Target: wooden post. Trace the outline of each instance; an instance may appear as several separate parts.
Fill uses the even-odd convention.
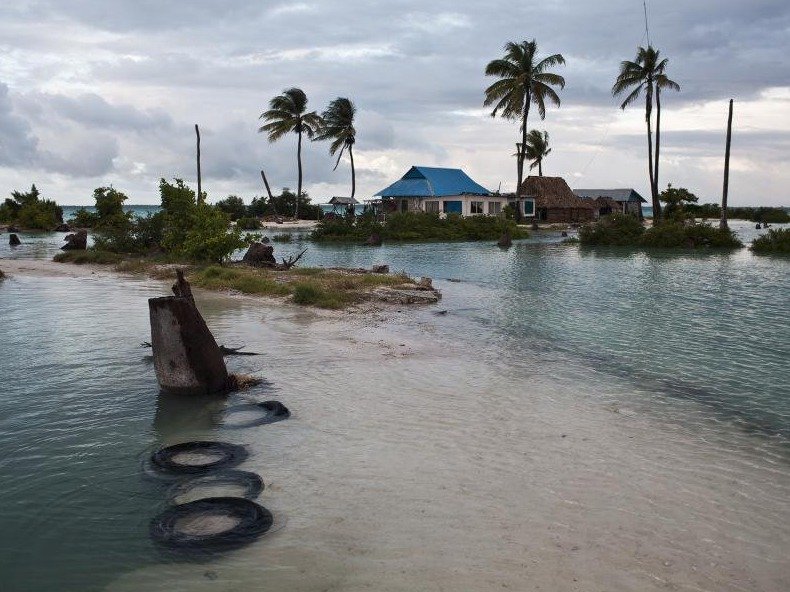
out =
[[[195,305],[189,285],[179,269],[177,282],[173,288],[175,296],[148,299],[151,329],[151,341],[155,371],[161,390],[167,393],[187,395],[203,395],[227,392],[231,384],[221,350]]]
[[[724,174],[722,200],[721,213],[720,228],[728,228],[727,217],[728,183],[729,181],[729,167],[733,110],[733,99],[730,99],[729,104],[729,110],[726,140]]]
[[[196,139],[197,145],[196,153],[197,165],[197,203],[202,203],[202,190],[201,167],[200,138],[200,134],[198,124],[195,124]]]

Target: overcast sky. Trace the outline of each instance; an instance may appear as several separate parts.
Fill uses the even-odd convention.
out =
[[[258,132],[258,118],[272,96],[294,85],[308,94],[310,108],[320,112],[336,96],[347,96],[357,104],[357,197],[366,198],[401,176],[412,165],[460,167],[488,189],[514,190],[517,124],[491,117],[482,104],[484,88],[493,81],[482,74],[488,61],[501,56],[504,42],[536,38],[541,54],[562,53],[568,63],[557,71],[567,78],[560,109],[550,108],[544,121],[532,116],[529,127],[548,130],[553,151],[544,164],[544,174],[563,176],[572,187],[633,187],[648,197],[643,104],[621,111],[609,92],[621,60],[634,58],[637,46],[646,42],[641,0],[552,0],[511,2],[458,0],[363,2],[357,0],[286,2],[235,0],[16,0],[0,3],[0,197],[35,182],[44,195],[64,204],[91,204],[93,187],[111,184],[128,194],[132,203],[158,203],[157,179],[178,176],[194,184],[194,123],[201,124],[204,186],[212,201],[234,193],[248,199],[263,192],[258,171],[264,167],[273,186],[296,186],[295,135],[272,145]],[[669,73],[683,90],[663,96],[661,185],[687,186],[704,201],[720,200],[728,98],[735,98],[730,204],[790,205],[790,7],[788,0],[666,0],[648,3],[651,42],[670,60]],[[335,171],[325,143],[311,143],[304,150],[305,186],[315,202],[350,193],[350,175],[347,161]]]

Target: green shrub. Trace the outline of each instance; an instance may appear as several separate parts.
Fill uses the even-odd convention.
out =
[[[178,245],[171,244],[171,252],[177,255],[181,255],[191,260],[212,262],[221,264],[235,251],[243,248],[253,242],[251,237],[242,237],[240,228],[229,228],[229,220],[227,214],[208,204],[202,203],[194,208],[189,218],[190,225],[186,232],[182,243]]]
[[[29,192],[12,191],[11,198],[7,198],[0,208],[0,221],[12,223],[25,229],[36,230],[51,230],[63,221],[63,211],[53,200],[40,199],[40,193],[33,183]]]
[[[216,203],[215,207],[229,215],[230,220],[235,221],[246,216],[247,216],[247,207],[241,198],[235,195],[231,195],[226,198]]]
[[[84,208],[81,208],[75,212],[72,218],[67,221],[72,227],[81,228],[91,228],[95,227],[99,219],[99,217],[97,213],[90,212]]]
[[[385,241],[408,242],[439,242],[497,240],[507,229],[513,239],[525,238],[527,234],[525,230],[518,228],[515,223],[502,217],[479,216],[463,217],[457,214],[451,214],[444,217],[434,213],[414,212],[404,212],[388,215],[385,223],[378,222],[370,215],[363,215],[356,218],[334,218],[321,220],[311,235],[312,239],[318,241],[363,242],[373,234],[379,234]]]
[[[244,216],[246,217],[241,217],[236,220],[236,227],[242,230],[256,230],[261,228],[261,224],[259,220],[255,217],[248,217]]]
[[[755,253],[762,254],[768,254],[772,253],[779,254],[790,254],[790,229],[772,229],[766,234],[759,237],[753,241],[751,248]]]
[[[316,283],[306,281],[304,282],[298,282],[293,285],[293,302],[300,305],[307,305],[330,309],[338,309],[344,307],[348,302],[348,298],[343,295],[340,291],[331,291]]]
[[[54,261],[59,262],[78,264],[113,264],[121,262],[123,258],[121,254],[91,248],[86,250],[81,250],[67,251],[59,253],[54,256]]]
[[[281,234],[276,234],[272,237],[272,241],[275,242],[288,243],[292,242],[293,238],[292,233],[283,233]]]
[[[619,213],[600,218],[598,221],[582,226],[579,232],[579,241],[582,245],[599,246],[634,246],[639,244],[644,231],[642,224],[635,216]]]

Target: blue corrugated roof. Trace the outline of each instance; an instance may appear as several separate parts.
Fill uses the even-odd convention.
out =
[[[436,197],[466,194],[487,195],[491,192],[475,182],[460,169],[413,166],[402,178],[374,195],[382,197]]]

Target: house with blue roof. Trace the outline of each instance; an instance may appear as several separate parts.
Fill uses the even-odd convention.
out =
[[[375,194],[382,201],[384,213],[416,211],[449,214],[460,214],[464,216],[481,215],[499,215],[507,202],[507,197],[493,193],[473,180],[462,169],[412,166],[401,179]]]

